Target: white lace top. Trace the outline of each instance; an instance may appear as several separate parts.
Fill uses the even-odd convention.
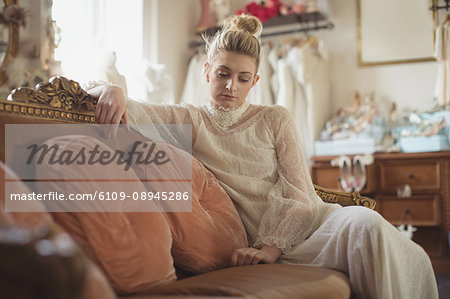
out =
[[[159,105],[148,105],[129,100],[127,104],[130,122],[145,136],[146,132],[140,129],[139,124],[153,123],[192,124],[193,132],[193,155],[212,171],[234,202],[247,231],[250,245],[257,248],[264,244],[275,245],[287,253],[295,246],[302,243],[320,224],[323,216],[331,205],[325,203],[316,195],[302,151],[294,123],[286,109],[280,106],[259,106],[246,103],[240,107],[229,111],[219,110],[211,104],[201,106]]]

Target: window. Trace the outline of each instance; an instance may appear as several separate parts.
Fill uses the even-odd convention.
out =
[[[53,0],[52,16],[60,30],[59,35],[60,43],[55,52],[55,60],[61,61],[62,71],[64,75],[81,83],[91,80],[108,80],[105,71],[111,71],[111,63],[116,62],[117,70],[127,78],[127,83],[130,91],[131,78],[142,69],[143,33],[143,0],[131,0],[127,1],[119,0]]]

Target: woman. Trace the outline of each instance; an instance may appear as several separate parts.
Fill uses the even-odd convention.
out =
[[[236,266],[264,263],[285,263],[318,265],[344,272],[349,276],[353,291],[359,298],[437,298],[437,289],[430,261],[423,249],[402,235],[376,212],[362,207],[351,207],[343,208],[338,205],[325,203],[316,195],[301,148],[294,122],[290,118],[287,110],[279,106],[261,106],[251,105],[246,102],[247,93],[258,81],[258,70],[260,55],[260,44],[258,39],[262,26],[256,17],[241,15],[227,20],[224,28],[208,41],[208,60],[204,65],[205,77],[210,86],[211,99],[203,107],[181,106],[147,105],[125,100],[120,88],[110,85],[96,87],[90,90],[91,94],[99,98],[96,114],[98,123],[133,123],[140,130],[138,123],[158,123],[193,124],[193,153],[206,167],[212,171],[234,202],[247,231],[250,247],[237,249],[232,256],[231,265]]]

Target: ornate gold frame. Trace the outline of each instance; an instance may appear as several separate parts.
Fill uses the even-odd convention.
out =
[[[8,49],[5,58],[0,67],[0,86],[7,81],[8,77],[6,73],[5,69],[8,63],[17,55],[19,46],[19,24],[14,23],[10,22],[9,25],[9,40]],[[18,0],[3,0],[4,6],[15,5],[18,3]]]
[[[61,77],[52,77],[49,82],[44,82],[37,85],[35,89],[25,87],[16,89],[8,96],[8,101],[0,101],[0,112],[9,113],[36,118],[69,122],[96,123],[95,118],[95,108],[97,100],[84,91],[77,82]]]

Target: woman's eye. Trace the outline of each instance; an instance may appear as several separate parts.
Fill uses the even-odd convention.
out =
[[[218,75],[220,77],[226,77],[229,75],[227,73],[223,73],[219,72]]]
[[[242,81],[240,82],[246,83],[250,81],[247,79],[242,78],[238,80]]]

